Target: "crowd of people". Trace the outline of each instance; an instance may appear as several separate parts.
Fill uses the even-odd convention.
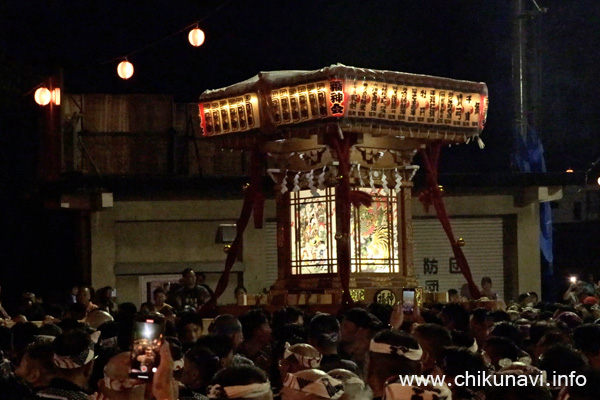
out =
[[[491,300],[486,308],[475,308],[471,302],[455,301],[416,306],[411,314],[405,314],[401,305],[357,304],[334,315],[320,312],[309,314],[297,307],[288,306],[271,313],[260,307],[248,307],[242,315],[219,314],[205,327],[199,311],[213,293],[191,269],[185,269],[178,288],[153,290],[153,301],[138,305],[116,302],[109,287],[100,289],[94,294],[90,287],[82,286],[71,292],[65,308],[43,306],[32,293],[25,293],[19,309],[0,311],[4,322],[0,326],[0,399],[131,400],[245,399],[268,400],[279,397],[285,400],[349,400],[488,399],[583,400],[600,399],[600,310],[597,291],[592,293],[586,283],[574,283],[566,292],[562,303],[539,302],[536,293],[525,293],[503,308]],[[131,375],[132,357],[148,356],[152,349],[132,353],[136,324],[140,320],[160,324],[158,354],[151,353],[153,370],[142,376]]]

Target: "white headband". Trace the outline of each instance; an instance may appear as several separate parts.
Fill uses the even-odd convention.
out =
[[[287,387],[307,393],[310,393],[326,399],[336,400],[341,397],[344,392],[342,381],[336,379],[329,376],[322,376],[313,381],[308,379],[298,377],[288,372],[282,386]]]
[[[53,361],[55,366],[61,369],[72,369],[79,368],[87,364],[95,358],[94,346],[97,342],[99,338],[101,333],[100,331],[96,331],[90,335],[91,341],[89,347],[85,349],[80,353],[76,355],[69,356],[67,355],[63,356],[54,354]]]
[[[229,399],[244,398],[254,398],[270,392],[271,390],[270,382],[268,381],[264,383],[257,383],[246,385],[230,386],[224,387],[218,384],[208,386],[207,393],[208,398],[214,399],[225,398]]]
[[[284,354],[283,358],[286,359],[293,355],[301,365],[307,368],[319,368],[321,360],[323,356],[320,353],[318,357],[305,356],[291,351],[290,344],[286,342],[285,347]]]
[[[385,386],[384,397],[385,400],[400,400],[411,399],[434,400],[448,400],[452,398],[450,391],[441,390],[438,388],[423,388],[412,386],[405,386],[400,383],[393,383]]]
[[[173,369],[175,371],[177,371],[183,369],[184,365],[184,359],[182,358],[178,360],[174,360]]]
[[[409,360],[418,361],[422,358],[422,350],[420,346],[416,349],[411,349],[405,346],[399,346],[391,345],[384,343],[375,342],[374,340],[371,340],[369,348],[369,351],[376,353],[398,355],[403,356],[409,359]]]

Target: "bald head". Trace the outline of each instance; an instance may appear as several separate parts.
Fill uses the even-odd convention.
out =
[[[108,398],[112,400],[144,400],[145,383],[139,380],[130,378],[129,373],[131,362],[130,352],[122,352],[111,358],[105,367],[104,372],[104,378],[99,381],[98,386],[98,390]]]

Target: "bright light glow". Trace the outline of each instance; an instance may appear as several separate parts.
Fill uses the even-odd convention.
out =
[[[150,339],[153,335],[153,330],[150,326],[146,325],[145,324],[144,329],[142,334],[144,338],[146,338]]]
[[[597,180],[598,185],[600,185],[600,176]]]
[[[52,96],[50,90],[44,87],[40,87],[35,91],[34,98],[37,104],[42,105],[40,106],[45,106],[49,104]]]
[[[125,80],[129,79],[133,74],[134,72],[134,68],[132,64],[126,60],[125,60],[118,64],[117,70],[119,77],[120,77]]]
[[[573,173],[574,171],[574,170],[570,168],[565,171],[568,173]]]
[[[56,88],[52,90],[51,95],[51,100],[56,106],[60,105],[61,100],[61,96],[60,89],[58,88]]]
[[[201,46],[204,42],[205,40],[205,36],[204,32],[200,29],[196,27],[189,32],[188,39],[191,45],[197,47]]]
[[[577,281],[577,277],[576,276],[572,276],[568,279],[570,279],[570,282],[575,283]]]

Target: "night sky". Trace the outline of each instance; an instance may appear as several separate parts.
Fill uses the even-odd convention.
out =
[[[486,82],[490,93],[488,124],[482,136],[487,146],[481,151],[475,144],[451,148],[442,155],[441,170],[453,172],[508,172],[515,169],[510,162],[514,124],[511,58],[512,12],[511,1],[423,0],[419,1],[309,0],[302,1],[240,0],[174,1],[6,0],[0,3],[0,178],[2,200],[7,205],[2,213],[0,260],[4,271],[0,278],[6,280],[11,265],[27,267],[48,256],[58,265],[63,254],[55,245],[56,255],[49,255],[44,243],[32,248],[32,243],[43,242],[50,228],[36,228],[40,218],[47,218],[36,203],[35,172],[38,148],[37,123],[40,111],[33,101],[32,89],[60,67],[64,70],[65,91],[73,93],[163,93],[175,95],[175,101],[194,102],[203,91],[236,83],[265,70],[311,70],[338,63],[359,67],[407,72]],[[538,131],[544,145],[549,170],[586,169],[600,154],[599,115],[593,98],[598,82],[600,30],[600,1],[537,0],[548,12],[538,17],[540,63],[539,67],[541,104],[537,116]],[[198,49],[188,44],[187,30],[173,34],[199,20],[207,42]],[[116,66],[125,55],[137,70],[129,81],[118,79]],[[59,230],[52,235],[69,235]]]

